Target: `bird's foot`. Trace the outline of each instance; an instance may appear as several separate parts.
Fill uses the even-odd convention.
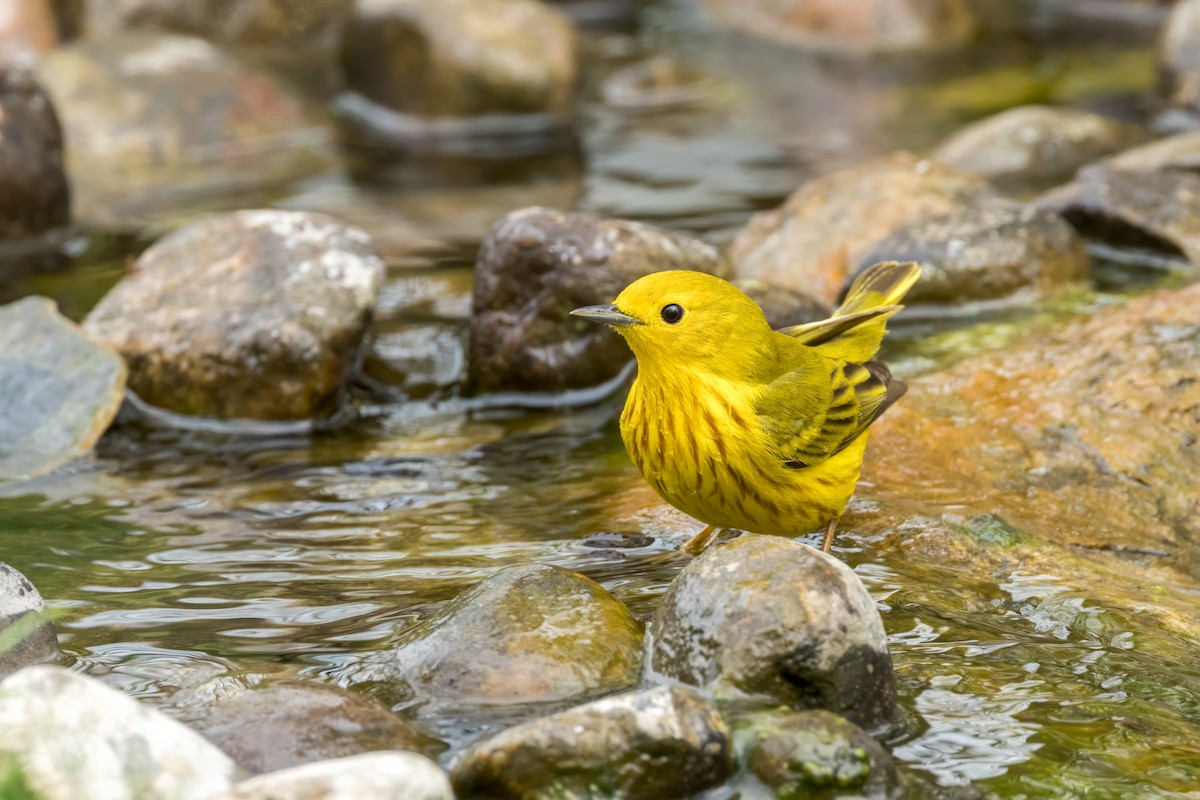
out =
[[[829,553],[832,544],[839,520],[839,518],[834,518],[828,522],[825,529],[822,552]]]
[[[709,525],[698,534],[681,546],[681,551],[692,556],[698,556],[707,548],[718,531],[717,526]]]

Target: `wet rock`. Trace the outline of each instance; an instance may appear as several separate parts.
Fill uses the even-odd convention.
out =
[[[1152,171],[1170,169],[1179,169],[1200,172],[1200,131],[1175,134],[1121,152],[1103,161],[1102,165],[1110,169],[1134,171]]]
[[[999,195],[984,179],[902,152],[808,181],[792,194],[779,209],[755,215],[730,245],[730,256],[740,277],[759,279],[808,294],[832,307],[848,274],[874,242],[914,222],[996,199]]]
[[[101,3],[90,3],[87,10],[88,35],[96,37],[132,30],[164,31],[196,36],[228,47],[245,56],[293,77],[298,85],[315,85],[331,88],[336,84],[335,69],[342,32],[353,8],[352,0],[238,0],[234,12],[227,0],[108,0]]]
[[[7,564],[0,562],[0,679],[27,666],[58,661],[62,657],[53,623],[46,614],[44,603],[38,591],[26,577]]]
[[[256,777],[238,784],[221,800],[364,800],[454,800],[447,777],[432,761],[418,754],[403,752],[380,752],[312,763]]]
[[[148,800],[208,800],[227,791],[238,774],[233,761],[190,729],[91,678],[53,666],[27,667],[0,682],[0,765],[8,761],[7,787],[0,782],[0,791],[15,787],[14,797],[27,797],[19,787],[31,790],[34,798],[49,800],[89,797],[144,798]]]
[[[878,743],[857,726],[828,711],[816,710],[790,713],[772,712],[755,715],[746,727],[738,731],[737,738],[748,770],[774,791],[781,800],[798,800],[802,798],[851,796],[881,800],[903,796],[899,775],[891,755]]]
[[[331,137],[323,115],[309,106],[281,81],[250,69],[201,39],[129,32],[99,39],[83,40],[47,54],[38,71],[57,108],[65,132],[67,164],[75,192],[75,218],[92,227],[126,229],[141,227],[138,216],[200,196],[231,194],[291,181],[325,170],[330,164]]]
[[[1079,167],[1105,156],[1150,139],[1150,131],[1081,109],[1033,105],[1010,109],[970,125],[956,132],[936,147],[930,154],[935,160],[955,168],[984,176],[998,185],[1029,186],[1048,186],[1071,176]]]
[[[365,234],[324,215],[277,211],[245,211],[203,218],[172,233],[146,251],[123,280],[101,300],[84,322],[87,329],[115,347],[130,365],[130,387],[146,402],[178,413],[225,418],[304,419],[330,408],[354,359],[382,283],[383,267]]]
[[[34,63],[39,55],[51,49],[58,44],[60,38],[53,0],[0,0],[0,61],[6,64],[27,65]]]
[[[1081,239],[1063,218],[1054,213],[1013,202],[997,202],[919,221],[879,241],[858,262],[854,275],[873,264],[888,260],[915,261],[922,265],[922,276],[906,297],[905,303],[954,303],[975,300],[993,300],[1017,295],[1023,298],[1049,295],[1065,284],[1086,279],[1089,271],[1089,256]]]
[[[1149,172],[1118,170],[1097,166],[1082,171],[1072,183],[1043,195],[1034,203],[1038,207],[1060,214],[1086,238],[1098,240],[1114,247],[1146,250],[1190,261],[1194,269],[1200,269],[1200,174],[1171,170]]]
[[[775,329],[801,324],[827,318],[832,310],[804,293],[773,285],[754,279],[741,279],[733,281],[734,285],[752,298],[763,310],[770,325]]]
[[[561,12],[535,0],[360,0],[343,47],[343,60],[349,87],[364,98],[387,109],[419,117],[475,117],[485,115],[541,115],[561,119],[568,117],[574,104],[577,72],[577,43],[573,25]]]
[[[445,324],[393,323],[375,326],[368,343],[363,365],[363,374],[384,385],[398,389],[407,397],[423,397],[456,386],[465,375],[466,349],[462,332]]]
[[[187,691],[188,697],[172,697],[175,706],[192,706],[183,719],[252,774],[271,772],[302,764],[384,750],[405,750],[432,756],[444,749],[444,744],[374,702],[344,689],[301,680],[286,680],[255,686],[234,678],[221,678]]]
[[[513,388],[530,391],[553,391],[594,386],[615,377],[632,356],[617,336],[599,326],[569,316],[569,310],[582,305],[610,302],[626,285],[651,272],[673,269],[691,269],[731,278],[729,268],[714,248],[703,242],[638,223],[530,207],[513,213],[498,222],[482,245],[477,260],[469,352],[470,384],[479,391]]]
[[[709,0],[706,5],[720,20],[757,36],[807,48],[868,53],[922,50],[959,44],[971,38],[979,25],[967,0],[871,0],[867,2],[847,3],[830,0]]]
[[[0,395],[6,399],[0,409],[0,480],[28,478],[49,472],[72,458],[87,453],[106,430],[119,409],[124,395],[126,369],[119,356],[58,313],[52,301],[45,298],[30,297],[0,308]]]
[[[454,599],[438,613],[401,633],[395,651],[376,660],[362,676],[370,680],[399,681],[409,694],[450,705],[486,705],[556,701],[626,688],[637,681],[641,664],[641,630],[629,611],[596,583],[576,573],[548,565],[525,565],[504,568]]]
[[[895,710],[894,677],[882,621],[869,594],[849,566],[809,546],[779,537],[750,535],[711,549],[688,565],[672,583],[659,608],[654,621],[650,668],[657,675],[714,691],[716,696],[765,695],[797,709],[827,709],[869,728],[891,724]]]
[[[468,748],[456,759],[450,775],[458,797],[495,799],[619,797],[631,800],[664,800],[687,797],[721,783],[732,771],[728,728],[718,713],[697,692],[681,687],[662,687],[610,697],[514,727]]]
[[[1171,105],[1200,116],[1200,0],[1179,0],[1169,18],[1161,39],[1159,51],[1159,64],[1162,87]]]
[[[62,160],[62,136],[55,110],[43,89],[29,72],[22,69],[0,66],[0,242],[27,239],[68,223],[70,218],[70,191]]]

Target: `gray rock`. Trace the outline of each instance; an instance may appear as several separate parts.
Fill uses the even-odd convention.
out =
[[[410,397],[422,397],[456,386],[465,375],[466,349],[463,335],[457,328],[443,323],[414,323],[393,322],[375,326],[368,341],[362,373],[384,385],[397,388]]]
[[[704,242],[637,223],[533,207],[514,212],[497,222],[481,247],[477,258],[469,353],[470,383],[479,392],[510,388],[534,391],[557,391],[594,386],[615,377],[632,356],[622,341],[602,326],[569,316],[569,310],[584,305],[610,302],[626,285],[649,273],[672,269],[692,269],[728,278],[731,270],[714,248]]]
[[[1121,152],[1103,161],[1101,165],[1110,169],[1133,171],[1152,171],[1168,169],[1180,169],[1200,172],[1200,131],[1171,135]]]
[[[395,650],[367,663],[357,678],[398,684],[409,695],[448,706],[495,705],[557,701],[627,688],[638,680],[642,657],[640,625],[624,606],[591,579],[549,564],[505,567],[454,599],[436,614],[400,633]]]
[[[671,584],[654,618],[650,667],[653,674],[713,691],[717,697],[749,695],[770,697],[797,709],[831,709],[870,729],[892,724],[896,702],[892,665],[882,621],[869,594],[849,566],[811,547],[780,537],[749,535],[711,549],[688,565]]]
[[[30,73],[20,69],[0,66],[0,242],[30,238],[68,223],[70,218],[70,191],[62,161],[63,142],[57,115],[46,93]]]
[[[144,33],[130,33],[80,41],[46,54],[37,70],[58,111],[65,133],[66,155],[75,197],[75,219],[91,227],[140,230],[146,216],[162,215],[164,210],[201,196],[232,195],[305,177],[327,169],[331,163],[332,136],[323,114],[303,101],[282,81],[248,68],[202,39]]]
[[[1014,202],[997,202],[980,207],[970,208],[916,222],[877,242],[858,262],[855,275],[875,263],[888,260],[915,261],[922,265],[922,276],[906,297],[905,303],[954,303],[976,300],[993,300],[1019,295],[1022,299],[1048,295],[1068,283],[1087,279],[1090,260],[1082,240],[1064,219],[1055,213]]]
[[[383,278],[383,266],[365,234],[324,215],[281,211],[245,211],[202,218],[165,237],[145,252],[128,275],[102,299],[86,319],[86,328],[115,347],[130,365],[130,387],[147,403],[180,413],[225,418],[308,419],[330,408],[352,364],[373,310]]]
[[[799,712],[770,712],[754,715],[744,727],[740,725],[736,736],[747,770],[776,792],[780,800],[800,800],[809,798],[850,797],[884,800],[904,796],[900,778],[891,755],[877,742],[855,725],[831,712],[818,710]]]
[[[518,800],[617,797],[629,800],[664,800],[687,797],[721,783],[733,771],[728,728],[718,713],[695,691],[680,687],[662,687],[610,697],[514,727],[467,748],[455,761],[450,775],[458,797]]]
[[[483,115],[537,114],[561,118],[569,115],[574,105],[577,73],[577,43],[574,28],[567,16],[535,0],[359,0],[343,49],[343,60],[350,89],[382,107],[421,117],[473,117]]]
[[[1194,114],[1200,114],[1200,0],[1179,0],[1172,11],[1162,35],[1159,51],[1159,67],[1163,88],[1171,105]]]
[[[974,35],[978,26],[971,4],[963,0],[860,0],[854,3],[846,3],[839,0],[708,0],[707,5],[718,18],[735,27],[765,38],[806,48],[867,53],[925,50],[963,43]]]
[[[754,278],[805,293],[832,307],[849,272],[876,241],[914,222],[996,200],[1000,196],[984,179],[905,152],[874,160],[809,181],[792,193],[780,208],[755,215],[732,242],[729,253],[740,278]]]
[[[53,623],[46,614],[44,603],[38,591],[26,577],[7,564],[0,562],[0,679],[27,666],[58,661],[62,655]]]
[[[379,752],[313,763],[259,776],[240,783],[220,800],[368,800],[454,800],[447,776],[432,761],[418,754],[403,752]]]
[[[1179,170],[1145,171],[1118,170],[1097,166],[1082,171],[1072,183],[1043,195],[1034,202],[1036,206],[1060,214],[1084,236],[1120,248],[1129,247],[1187,259],[1195,270],[1200,270],[1200,175]]]
[[[1146,141],[1152,135],[1147,130],[1081,109],[1033,105],[1013,108],[969,125],[953,134],[933,149],[931,155],[935,160],[964,171],[981,175],[999,185],[1048,186],[1069,177],[1081,166],[1118,151]]]
[[[126,369],[119,356],[58,313],[52,301],[38,297],[29,297],[0,308],[0,396],[5,398],[0,410],[0,479],[24,479],[51,471],[70,459],[88,452],[108,427],[119,409],[124,395]]]
[[[243,768],[254,774],[279,770],[311,762],[385,750],[404,750],[434,756],[446,747],[443,743],[371,700],[343,689],[304,680],[287,680],[252,686],[235,678],[219,678],[188,691],[184,697],[173,696],[173,705],[187,707],[183,719],[237,762]]]
[[[36,800],[70,800],[105,797],[149,800],[209,800],[228,791],[238,774],[234,762],[192,730],[91,678],[56,667],[38,666],[25,668],[0,682],[0,765],[8,764],[7,787],[0,782],[0,795],[24,797],[28,794],[6,795],[4,789],[24,786]]]
[[[752,298],[762,309],[771,327],[775,329],[801,324],[827,318],[830,314],[830,308],[804,293],[753,279],[738,279],[732,283]]]

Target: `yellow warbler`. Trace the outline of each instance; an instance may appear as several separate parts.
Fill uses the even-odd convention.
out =
[[[693,271],[667,271],[648,275],[629,285],[611,305],[579,307],[572,314],[606,323],[624,337],[637,359],[639,369],[620,420],[621,433],[630,456],[652,487],[668,502],[708,526],[683,547],[690,552],[701,552],[717,529],[727,527],[774,535],[800,535],[825,526],[824,551],[828,551],[837,523],[850,498],[859,474],[869,425],[907,390],[874,356],[886,332],[886,320],[902,307],[897,304],[921,273],[915,263],[884,262],[870,267],[854,282],[843,303],[829,319],[773,331],[759,308],[747,295],[722,279]]]

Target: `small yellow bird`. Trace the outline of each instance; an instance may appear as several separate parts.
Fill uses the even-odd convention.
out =
[[[755,302],[726,281],[700,272],[676,270],[650,274],[629,285],[611,305],[578,307],[572,314],[609,324],[627,340],[640,367],[620,420],[621,435],[632,459],[651,486],[663,499],[708,526],[684,546],[685,552],[700,553],[718,529],[728,527],[757,533],[794,536],[826,527],[823,548],[826,553],[858,478],[870,424],[907,391],[882,362],[872,361],[886,332],[886,320],[902,308],[898,303],[921,274],[916,263],[883,262],[861,273],[831,318],[774,331]]]

